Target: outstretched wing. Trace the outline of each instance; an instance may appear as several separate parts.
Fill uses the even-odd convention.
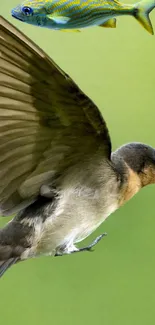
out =
[[[90,157],[97,151],[99,147],[102,147],[103,157],[110,160],[111,148],[111,144],[106,125],[98,109],[92,101],[83,93],[69,76],[65,73],[37,46],[23,34],[1,16],[0,17],[0,202],[1,214],[6,215],[12,212],[14,208],[19,207],[20,210],[23,203],[27,204],[38,195],[41,186],[47,182],[52,181],[57,174],[63,173],[65,169],[78,163],[79,160],[89,156]]]

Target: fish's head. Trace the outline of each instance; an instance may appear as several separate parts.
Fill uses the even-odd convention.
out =
[[[23,22],[27,22],[26,23],[38,26],[44,26],[47,22],[47,7],[50,2],[51,5],[52,1],[33,0],[29,1],[25,1],[21,4],[11,10],[11,16]]]

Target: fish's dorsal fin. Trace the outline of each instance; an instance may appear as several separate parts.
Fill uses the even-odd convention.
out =
[[[65,24],[71,19],[68,17],[62,16],[51,14],[50,14],[46,16],[48,17],[48,18],[59,24]]]
[[[112,18],[108,20],[107,21],[100,25],[99,26],[99,27],[112,28],[116,28],[116,19],[114,18]]]

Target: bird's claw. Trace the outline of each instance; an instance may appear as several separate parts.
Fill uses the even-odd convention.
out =
[[[91,244],[85,247],[74,250],[69,251],[71,252],[66,251],[66,250],[63,246],[63,250],[61,246],[61,250],[59,247],[59,249],[56,253],[55,256],[60,256],[68,254],[76,253],[80,252],[85,251],[93,252],[94,251],[93,248],[101,239],[107,235],[107,233],[102,233],[104,234],[99,235]]]
[[[78,252],[82,251],[86,251],[93,252],[94,251],[93,248],[103,237],[107,235],[107,233],[102,233],[104,234],[99,235],[90,245],[79,249]]]

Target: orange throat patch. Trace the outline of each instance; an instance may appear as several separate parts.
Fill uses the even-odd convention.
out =
[[[151,165],[149,166],[145,168],[144,167],[143,173],[140,174],[140,176],[142,184],[143,187],[150,184],[154,184],[155,182],[155,167]]]
[[[142,185],[141,179],[139,175],[135,172],[126,164],[128,176],[127,180],[124,184],[121,191],[119,201],[119,206],[121,206],[127,202],[129,200],[141,189]]]

